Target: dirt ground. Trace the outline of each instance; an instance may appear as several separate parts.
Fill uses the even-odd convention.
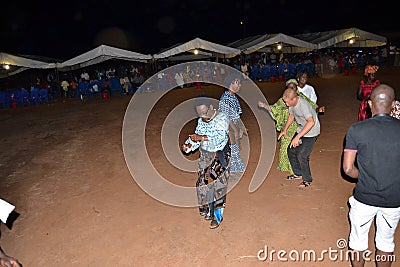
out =
[[[305,190],[297,189],[298,181],[284,181],[286,174],[276,170],[276,157],[267,178],[257,191],[249,194],[248,186],[258,160],[258,155],[250,155],[247,171],[234,189],[228,194],[224,220],[219,228],[210,231],[209,223],[199,216],[197,208],[180,208],[160,203],[142,191],[131,176],[126,165],[122,149],[121,131],[125,111],[130,100],[129,96],[118,96],[106,101],[95,99],[82,103],[75,99],[32,107],[0,110],[0,176],[1,182],[0,197],[12,203],[20,214],[11,230],[2,225],[0,243],[5,252],[18,258],[25,267],[50,266],[289,266],[350,266],[349,261],[340,260],[340,252],[345,252],[347,248],[339,249],[336,242],[340,239],[347,240],[349,231],[347,200],[352,193],[354,182],[341,176],[341,160],[344,136],[349,125],[356,121],[359,103],[356,97],[357,85],[362,76],[360,72],[349,76],[337,75],[310,78],[309,82],[317,91],[319,104],[326,106],[326,114],[320,117],[322,131],[311,156],[311,168],[314,179],[313,185]],[[157,112],[151,117],[145,138],[160,138],[161,120],[178,103],[202,93],[218,98],[223,90],[215,86],[206,86],[201,89],[189,88],[173,90],[165,96],[166,100],[156,106]],[[257,258],[258,252],[266,248],[270,251],[313,250],[319,255],[324,250],[338,250],[331,258],[326,253],[323,261],[293,261],[286,253],[287,262],[278,259],[277,253],[263,261]],[[173,168],[154,146],[149,152],[157,167],[164,175],[177,176],[194,185],[197,174],[188,174]],[[263,82],[258,84],[270,104],[276,101],[283,91],[284,82]],[[249,130],[250,147],[256,147],[260,138],[254,118],[245,104],[242,118]],[[384,67],[376,75],[382,81],[396,88],[399,97],[400,69]],[[399,245],[394,253],[399,260],[392,266],[400,266]],[[370,250],[374,247],[372,231],[370,231]],[[400,241],[400,231],[396,232],[396,243]],[[187,129],[195,126],[189,123]],[[365,266],[375,266],[370,262]]]

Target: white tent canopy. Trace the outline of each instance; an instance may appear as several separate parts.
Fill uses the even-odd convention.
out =
[[[94,49],[68,60],[61,63],[57,64],[57,68],[61,70],[70,70],[77,69],[88,66],[100,63],[107,60],[112,59],[126,60],[129,61],[146,62],[152,59],[152,55],[146,55],[126,50],[105,45],[101,45]]]
[[[2,67],[0,74],[0,78],[2,78],[13,75],[28,69],[30,68],[43,69],[55,68],[55,63],[49,63],[41,61],[30,59],[26,57],[13,55],[12,54],[4,53],[0,53],[0,63]],[[11,68],[8,70],[4,70],[3,66],[7,66],[7,65]]]
[[[387,38],[379,35],[361,30],[357,28],[350,28],[346,29],[312,33],[300,34],[294,35],[294,37],[310,42],[317,45],[319,49],[330,47],[374,47],[386,45],[387,41]]]
[[[284,49],[283,52],[288,53],[297,53],[309,51],[316,49],[317,47],[315,44],[296,38],[280,33],[276,34],[268,34],[256,36],[253,38],[248,38],[242,42],[236,41],[230,44],[231,45],[236,46],[240,49],[246,54],[250,54],[256,51],[260,51],[267,46],[278,44],[282,44]]]
[[[54,63],[49,63],[41,61],[30,59],[25,57],[17,56],[10,54],[4,53],[0,53],[0,64],[3,65],[10,65],[23,67],[32,68],[39,68],[41,69],[52,68],[56,67]]]
[[[195,38],[195,39],[179,45],[167,50],[154,55],[155,60],[156,59],[168,58],[175,55],[198,49],[209,51],[219,54],[224,55],[224,57],[229,58],[234,57],[240,54],[240,49],[230,47],[210,42],[199,38]]]

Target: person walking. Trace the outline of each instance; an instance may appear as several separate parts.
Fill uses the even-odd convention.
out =
[[[353,194],[349,199],[350,208],[349,217],[351,227],[349,238],[349,248],[356,252],[352,262],[353,266],[364,266],[363,252],[368,249],[368,236],[371,225],[374,220],[376,229],[375,238],[377,266],[391,266],[393,252],[395,247],[394,236],[400,217],[400,167],[398,163],[400,159],[400,120],[389,115],[395,103],[395,96],[393,88],[385,84],[382,84],[373,89],[368,103],[372,112],[372,118],[352,124],[347,130],[342,165],[345,174],[357,180]]]

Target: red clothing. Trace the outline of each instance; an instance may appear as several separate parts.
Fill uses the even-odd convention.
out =
[[[369,98],[373,88],[374,88],[380,84],[380,80],[377,80],[372,83],[366,83],[363,79],[360,83],[361,88],[362,100],[359,109],[358,117],[358,121],[361,121],[367,119],[371,117],[371,111],[368,105],[368,98]]]

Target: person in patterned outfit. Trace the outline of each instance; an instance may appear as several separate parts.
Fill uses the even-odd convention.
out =
[[[246,129],[241,125],[243,125],[240,118],[242,111],[239,101],[236,95],[239,91],[241,86],[241,74],[231,74],[227,76],[224,82],[225,85],[228,89],[222,94],[220,98],[218,110],[223,113],[225,113],[229,120],[229,140],[231,152],[231,162],[230,171],[233,173],[242,173],[245,171],[245,167],[241,158],[240,153],[240,146],[239,142],[245,133],[246,135]]]
[[[364,76],[362,80],[360,82],[357,94],[358,99],[361,100],[358,116],[358,121],[361,121],[367,119],[371,117],[371,111],[368,105],[368,100],[371,94],[373,88],[374,88],[380,84],[380,81],[375,79],[376,77],[375,78],[376,73],[379,68],[378,66],[368,65],[366,65],[364,72]]]
[[[188,153],[199,149],[200,154],[198,162],[198,179],[196,183],[196,188],[198,200],[200,215],[205,217],[206,220],[211,220],[210,229],[214,229],[220,226],[224,209],[226,205],[226,196],[228,183],[230,172],[229,168],[230,154],[228,139],[229,120],[227,116],[215,109],[211,103],[209,98],[203,97],[197,97],[195,105],[196,111],[199,117],[197,125],[194,134],[190,134],[188,139],[184,143],[181,148],[183,152]]]
[[[394,106],[391,110],[390,114],[391,116],[396,118],[399,119],[400,119],[400,101],[396,100]]]
[[[287,149],[296,133],[296,130],[298,126],[297,122],[294,120],[287,130],[286,135],[282,137],[279,141],[279,147],[278,162],[277,169],[283,172],[288,172],[290,175],[285,178],[288,180],[294,180],[301,179],[295,175],[293,171],[289,161]],[[289,109],[282,97],[276,101],[273,105],[269,106],[261,101],[258,102],[258,106],[265,109],[270,112],[271,116],[276,122],[275,126],[277,131],[281,132],[283,129],[289,116]],[[291,79],[286,82],[286,89],[291,88],[289,89],[297,90],[297,92],[302,98],[306,100],[312,105],[314,109],[318,109],[318,106],[305,95],[299,91],[297,87],[298,83],[296,79]]]

